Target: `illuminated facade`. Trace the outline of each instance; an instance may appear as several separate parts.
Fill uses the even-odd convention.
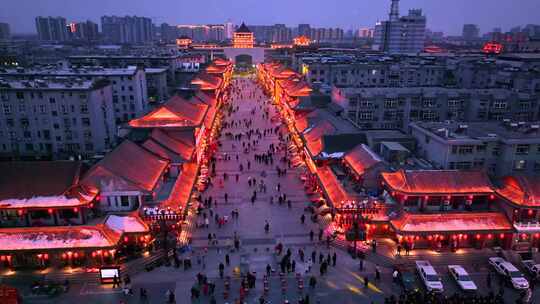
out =
[[[176,43],[178,47],[183,48],[187,48],[191,46],[193,41],[190,37],[184,36],[179,37],[181,38],[176,39]]]
[[[236,48],[253,48],[254,44],[254,35],[244,23],[242,23],[242,24],[235,32],[233,38],[233,47]]]
[[[306,47],[310,45],[311,44],[311,40],[309,37],[305,36],[300,36],[293,39],[294,46],[301,47]]]

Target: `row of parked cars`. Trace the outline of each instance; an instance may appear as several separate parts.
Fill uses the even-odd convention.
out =
[[[529,289],[529,282],[523,273],[511,263],[501,257],[492,257],[488,259],[489,264],[493,267],[496,272],[507,280],[513,288],[520,290]],[[439,293],[444,291],[444,287],[441,278],[429,261],[420,260],[416,262],[416,270],[427,290],[427,291]],[[477,286],[471,278],[465,268],[459,265],[447,265],[448,271],[451,278],[456,282],[460,289],[466,292],[474,292],[478,290]],[[535,263],[531,258],[527,259],[522,256],[522,264],[532,278],[540,278],[540,264]],[[411,283],[415,279],[408,274],[403,272],[401,274],[401,281],[406,289],[410,289]]]

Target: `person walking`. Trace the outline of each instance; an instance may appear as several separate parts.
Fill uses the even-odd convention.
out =
[[[230,264],[230,259],[229,254],[226,254],[225,257],[225,262],[228,267]]]
[[[219,272],[220,278],[222,278],[223,280],[224,274],[224,269],[225,267],[223,263],[220,263],[219,266]]]
[[[310,232],[310,241],[313,242],[314,237],[314,233],[312,229]]]
[[[304,224],[305,222],[305,214],[302,214],[300,218],[301,222],[301,224]]]
[[[369,280],[367,274],[364,278],[364,287],[367,288],[369,284]]]
[[[378,265],[375,268],[375,280],[378,281],[380,280],[380,274],[381,276],[380,271]]]
[[[269,232],[270,227],[269,224],[268,220],[265,220],[265,222],[264,229],[266,234],[270,233]]]
[[[334,252],[332,258],[332,266],[335,267],[336,265],[337,260],[337,256],[336,252]]]

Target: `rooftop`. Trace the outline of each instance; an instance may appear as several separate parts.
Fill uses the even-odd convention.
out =
[[[450,233],[461,232],[465,233],[482,232],[505,232],[512,231],[513,227],[504,214],[495,212],[483,212],[479,213],[455,213],[433,214],[417,214],[405,213],[401,218],[390,221],[395,230],[399,233]]]
[[[393,190],[401,192],[404,194],[419,195],[451,195],[488,194],[493,193],[492,185],[486,173],[482,171],[448,170],[400,170],[396,172],[385,172],[381,173],[383,181]]]
[[[536,143],[540,143],[540,122],[514,122],[507,120],[502,122],[420,122],[411,124],[411,127],[418,129],[436,136],[442,139],[448,140],[471,141],[499,140],[504,141],[521,140],[525,140]]]

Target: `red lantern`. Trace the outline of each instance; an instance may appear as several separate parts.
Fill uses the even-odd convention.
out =
[[[475,197],[472,195],[470,195],[467,197],[471,200]]]
[[[432,240],[432,236],[431,235],[426,238],[430,241]]]
[[[481,234],[477,234],[476,237],[477,240],[479,240],[481,236],[479,235]]]
[[[127,242],[129,241],[129,237],[127,236],[124,237],[124,242],[128,243]]]
[[[468,235],[466,234],[462,237],[466,240],[468,239]]]
[[[43,255],[44,259],[48,260],[49,258],[49,254],[45,254]]]
[[[530,217],[533,213],[533,210],[531,209],[528,210],[528,214]]]
[[[494,200],[495,198],[495,197],[492,193],[489,197],[490,200]]]
[[[66,253],[62,253],[61,257],[62,259],[66,259],[67,257]]]
[[[48,211],[49,214],[52,214],[53,213],[53,209],[49,208]]]
[[[17,211],[19,216],[22,216],[24,212],[22,209],[20,209]]]
[[[76,214],[79,210],[76,206],[74,209],[73,207],[73,210]]]
[[[74,258],[78,258],[79,256],[80,255],[76,252],[73,254]]]
[[[487,237],[488,239],[492,239],[493,235],[492,237],[492,234],[488,234]]]
[[[94,252],[96,251],[92,252],[91,256],[94,258],[96,257],[96,252]]]
[[[1,257],[0,255],[0,261],[4,262],[6,260],[6,256],[2,255]]]
[[[500,239],[504,239],[505,236],[502,232],[500,235]]]

